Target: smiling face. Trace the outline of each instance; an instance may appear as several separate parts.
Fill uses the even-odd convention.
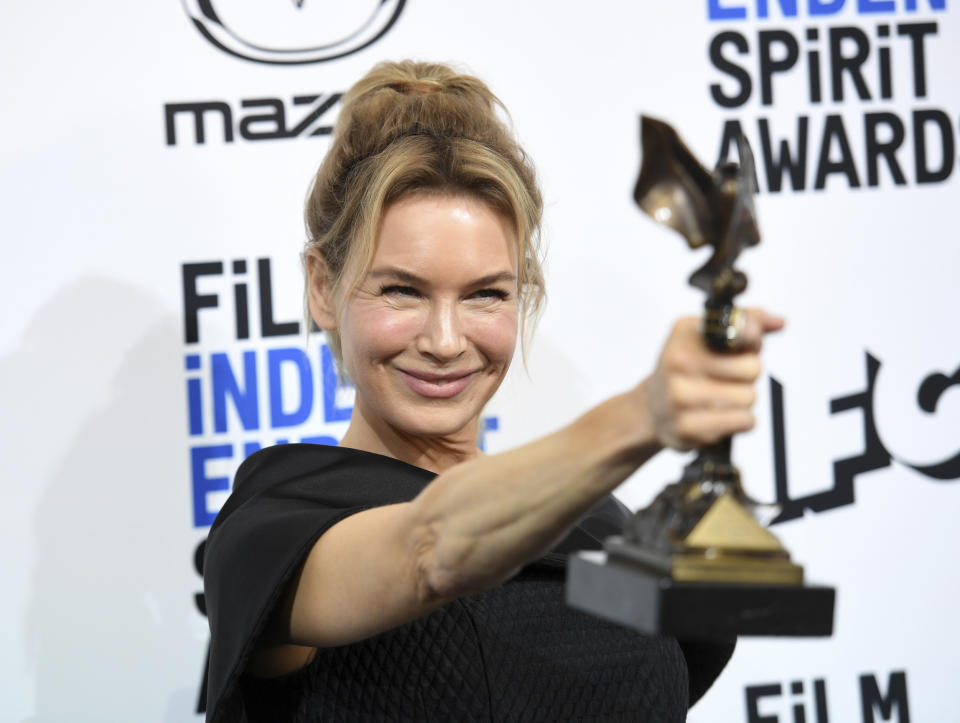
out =
[[[405,438],[441,438],[453,441],[475,440],[478,415],[505,377],[515,349],[518,325],[517,251],[510,222],[477,199],[462,195],[417,195],[393,203],[384,212],[371,265],[341,310],[339,321],[344,366],[358,389],[350,436],[358,433],[357,425],[365,425],[382,437],[384,429]]]

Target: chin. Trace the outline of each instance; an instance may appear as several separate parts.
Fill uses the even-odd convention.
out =
[[[425,407],[420,409],[411,409],[393,419],[389,420],[390,424],[401,434],[413,437],[424,438],[448,438],[466,434],[473,438],[477,435],[477,424],[482,408],[474,410],[450,409]]]

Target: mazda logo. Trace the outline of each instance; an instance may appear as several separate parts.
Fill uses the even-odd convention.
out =
[[[247,0],[182,0],[185,10],[197,29],[208,41],[229,54],[252,61],[273,64],[303,64],[327,61],[346,56],[365,48],[379,39],[394,25],[407,0],[273,0],[266,3]]]

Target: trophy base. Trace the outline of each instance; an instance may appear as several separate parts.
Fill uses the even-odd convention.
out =
[[[797,586],[803,584],[803,567],[791,562],[785,551],[778,554],[739,554],[723,551],[710,556],[694,552],[686,553],[662,554],[625,541],[618,536],[606,539],[605,546],[613,559],[620,559],[669,577],[678,582],[702,582],[786,585]]]
[[[688,640],[705,640],[728,639],[735,636],[828,636],[832,634],[835,589],[827,586],[712,582],[686,582],[674,580],[668,575],[619,559],[610,559],[602,550],[573,554],[568,561],[566,596],[570,606],[649,635],[664,634]]]

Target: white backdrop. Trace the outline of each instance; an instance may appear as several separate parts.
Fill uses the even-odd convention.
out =
[[[785,503],[791,519],[774,526],[813,579],[839,587],[835,635],[827,640],[744,640],[720,680],[690,715],[691,721],[828,721],[958,721],[953,665],[960,642],[954,551],[960,486],[960,352],[957,244],[960,18],[951,0],[709,0],[679,3],[438,2],[213,2],[218,25],[193,3],[60,2],[7,7],[0,29],[3,103],[0,179],[4,253],[0,336],[0,452],[3,472],[0,718],[13,721],[194,721],[207,643],[194,556],[244,454],[258,445],[343,434],[351,396],[327,374],[320,337],[306,341],[293,324],[301,316],[301,207],[308,181],[328,146],[321,128],[333,122],[339,94],[381,58],[454,60],[485,79],[510,108],[519,135],[537,164],[546,197],[549,303],[524,369],[519,363],[491,406],[487,449],[496,452],[537,436],[646,375],[674,316],[696,312],[702,300],[684,281],[703,258],[638,212],[630,197],[639,161],[638,116],[642,111],[671,121],[708,165],[718,157],[725,122],[739,120],[758,157],[763,243],[742,256],[752,284],[742,300],[785,314],[789,329],[767,344],[756,431],[737,441],[736,456],[752,495]],[[637,507],[678,474],[685,458],[664,452],[620,489],[625,501]],[[782,139],[798,154],[798,129],[807,124],[806,171],[772,191],[761,126],[776,157]],[[199,144],[192,110],[175,111],[181,103],[209,104]],[[259,61],[340,55],[344,57],[291,65]]]

